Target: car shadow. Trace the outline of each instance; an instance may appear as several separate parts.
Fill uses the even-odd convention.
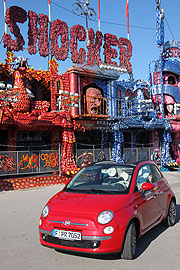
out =
[[[160,224],[153,228],[142,237],[138,240],[137,250],[135,259],[139,257],[149,246],[158,236],[165,232],[168,228],[167,226],[162,223],[160,223]],[[120,253],[108,254],[98,255],[100,254],[93,254],[76,252],[70,251],[60,250],[56,250],[56,251],[64,254],[68,254],[80,257],[84,257],[93,259],[106,260],[118,260],[122,257],[120,257]],[[176,207],[177,215],[176,222],[177,224],[180,220],[180,205],[178,204],[177,203]]]
[[[152,242],[161,234],[165,232],[168,228],[163,222],[153,228],[142,237],[139,239],[137,247],[136,258],[138,258],[148,247],[151,243]],[[178,203],[176,206],[177,215],[176,219],[176,223],[178,223],[180,220],[180,206]]]
[[[107,254],[101,254],[103,255],[97,254],[84,253],[72,251],[62,250],[60,250],[56,249],[56,251],[61,253],[63,254],[72,255],[77,257],[81,257],[93,259],[104,260],[116,260],[120,259],[120,255],[119,253]]]

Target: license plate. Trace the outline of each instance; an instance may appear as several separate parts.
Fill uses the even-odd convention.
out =
[[[58,239],[69,240],[73,241],[75,240],[79,240],[80,242],[81,238],[81,233],[79,232],[70,231],[62,230],[53,229],[52,232],[52,236],[55,237],[60,238]]]

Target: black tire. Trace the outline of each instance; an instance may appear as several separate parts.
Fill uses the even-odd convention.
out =
[[[166,218],[165,223],[168,227],[174,226],[176,222],[176,204],[174,199],[173,198],[170,202],[168,212],[168,214]]]
[[[124,259],[131,260],[135,258],[137,242],[137,234],[136,227],[134,222],[132,222],[129,226],[126,233],[123,248],[121,254],[121,258]]]

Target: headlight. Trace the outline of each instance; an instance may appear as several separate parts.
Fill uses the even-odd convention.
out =
[[[39,226],[43,225],[42,224],[42,220],[40,218],[39,222]]]
[[[114,215],[112,211],[108,210],[101,212],[98,216],[98,222],[101,224],[107,224],[108,223],[113,219]]]
[[[43,210],[42,212],[42,216],[43,218],[47,217],[47,216],[49,212],[49,207],[50,206],[46,205]]]

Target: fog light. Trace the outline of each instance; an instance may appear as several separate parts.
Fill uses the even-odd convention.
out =
[[[105,234],[111,234],[114,230],[115,229],[111,226],[107,226],[109,227],[105,227],[103,231]]]
[[[98,243],[99,242],[95,241],[93,242],[92,243],[92,248],[96,248],[98,244]]]
[[[39,226],[43,225],[42,224],[42,220],[40,218],[39,222]]]
[[[46,240],[46,236],[48,235],[44,235],[42,236],[43,240]]]

